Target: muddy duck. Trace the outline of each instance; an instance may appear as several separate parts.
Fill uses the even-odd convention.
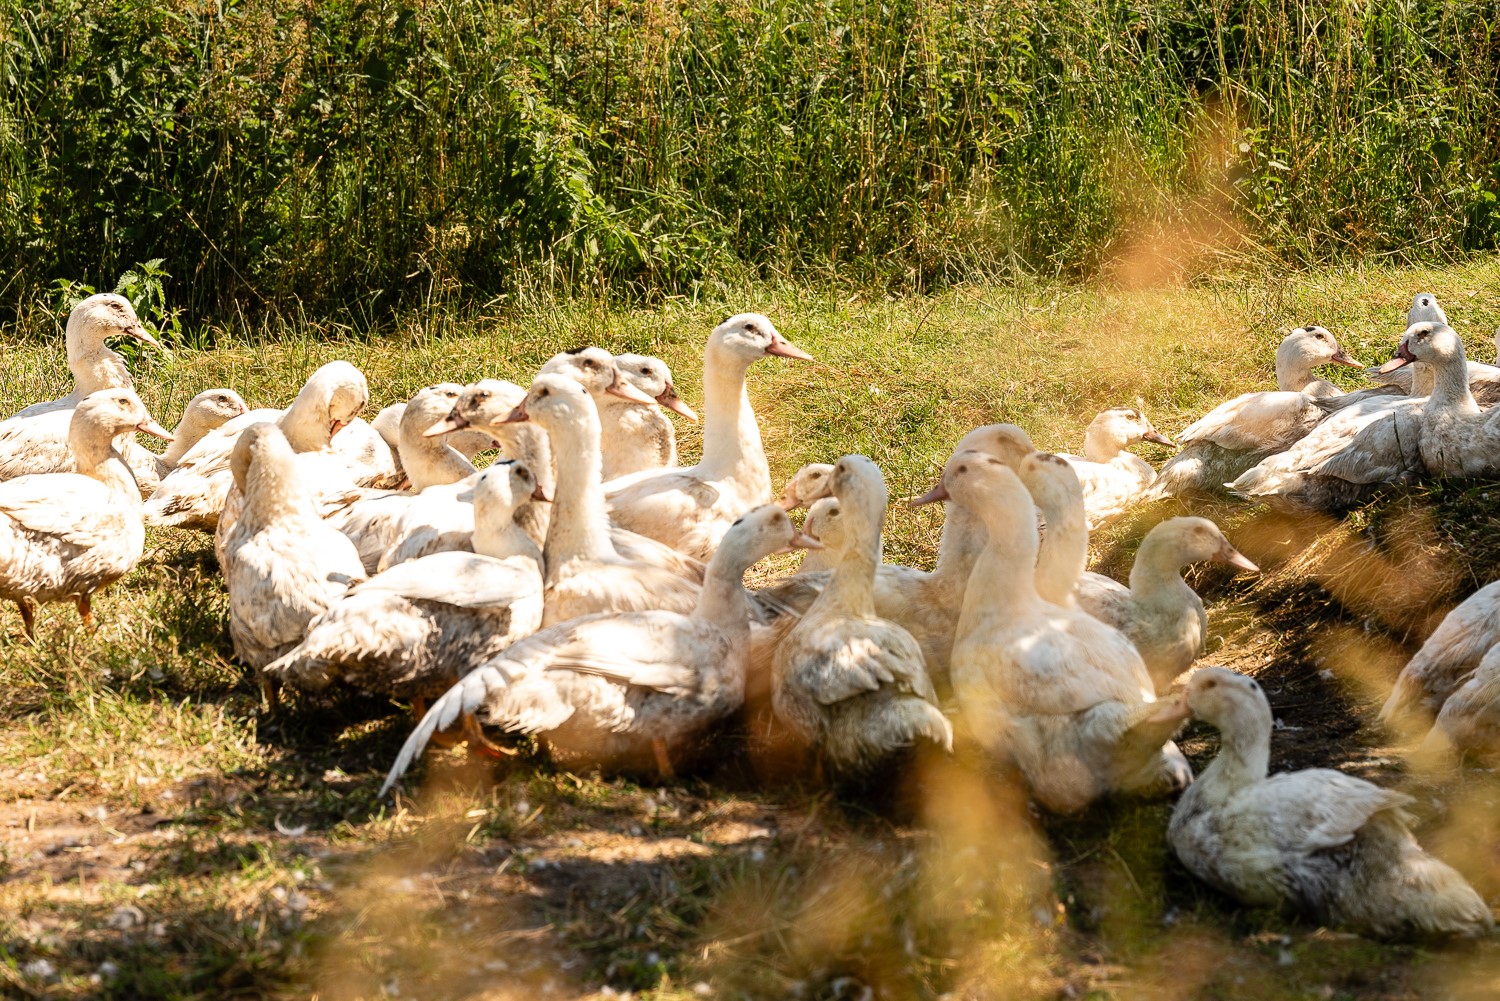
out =
[[[901,626],[877,616],[874,594],[876,570],[881,561],[881,534],[888,495],[882,476],[875,464],[863,455],[841,457],[831,477],[831,490],[841,506],[845,542],[831,577],[821,594],[777,647],[773,663],[773,708],[778,718],[809,747],[831,779],[860,781],[888,771],[919,747],[952,751],[952,729],[936,704],[937,698],[916,639]]]
[[[703,453],[698,464],[630,479],[624,486],[606,486],[610,517],[616,524],[664,543],[696,559],[706,559],[730,524],[747,510],[772,499],[769,467],[746,387],[746,375],[751,364],[768,356],[810,360],[808,354],[785,340],[766,316],[741,313],[716,326],[705,347]]]
[[[1142,411],[1130,408],[1117,408],[1102,412],[1093,419],[1086,432],[1083,456],[1066,455],[1062,456],[1074,469],[1082,485],[1088,529],[1093,530],[1119,516],[1136,503],[1155,480],[1157,470],[1127,448],[1143,440],[1173,446],[1172,441],[1155,429]]]
[[[1218,406],[1186,428],[1177,438],[1182,449],[1163,465],[1145,499],[1222,493],[1227,484],[1268,456],[1287,450],[1316,426],[1326,415],[1318,401],[1342,396],[1344,391],[1316,376],[1316,368],[1329,364],[1359,367],[1360,363],[1347,354],[1327,329],[1311,324],[1293,330],[1278,347],[1275,365],[1278,390],[1245,393]]]
[[[292,650],[305,637],[310,621],[327,611],[352,585],[365,578],[358,552],[347,537],[320,519],[291,444],[278,424],[263,421],[243,430],[233,442],[229,468],[243,499],[240,515],[222,538],[221,559],[230,605],[230,635],[237,658],[258,671]],[[275,705],[277,691],[271,678],[261,675],[268,703]]]
[[[381,790],[383,795],[400,779],[436,731],[452,725],[463,713],[472,713],[482,724],[508,731],[539,735],[555,757],[611,769],[671,775],[714,726],[741,707],[748,656],[751,607],[742,579],[749,566],[768,555],[806,542],[783,510],[768,504],[743,515],[726,533],[714,555],[697,604],[686,614],[661,610],[587,615],[540,630],[474,670],[435,702],[403,746]]]
[[[78,471],[25,475],[0,483],[0,598],[17,603],[27,636],[35,636],[33,602],[74,601],[85,626],[92,628],[91,596],[132,570],[143,554],[144,536],[140,496],[135,479],[116,445],[121,436],[140,431],[170,440],[171,435],[158,425],[132,390],[117,388],[92,393],[71,410],[69,441]]]
[[[515,521],[516,510],[531,497],[535,482],[522,465],[503,461],[478,474],[473,490],[475,552],[443,552],[400,564],[350,589],[310,622],[304,640],[264,669],[275,682],[315,691],[339,684],[405,699],[424,700],[439,697],[471,669],[540,627],[542,612],[541,551]]]
[[[1290,906],[1323,922],[1379,938],[1488,935],[1494,925],[1487,905],[1457,871],[1425,852],[1410,832],[1412,798],[1331,769],[1311,769],[1268,775],[1273,718],[1266,696],[1253,679],[1221,668],[1202,668],[1193,675],[1185,695],[1191,714],[1218,729],[1222,741],[1218,755],[1177,802],[1167,834],[1175,854],[1196,877],[1240,901],[1253,906]]]
[[[971,732],[991,756],[1017,766],[1040,805],[1056,813],[1074,813],[1112,791],[1159,795],[1191,783],[1191,769],[1170,739],[1185,718],[1185,709],[1174,701],[1158,702],[1143,661],[1126,636],[1079,610],[1046,602],[1038,594],[1033,576],[1015,569],[1036,566],[1039,546],[1036,511],[1023,479],[1034,479],[1043,465],[1055,465],[1059,476],[1069,469],[1061,458],[1037,452],[1021,461],[1020,477],[1005,464],[978,451],[958,454],[944,474],[944,486],[954,502],[979,517],[988,531],[988,544],[976,563],[967,588],[953,646],[951,668],[957,702]]]

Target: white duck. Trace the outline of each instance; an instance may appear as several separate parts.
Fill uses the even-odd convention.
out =
[[[558,466],[550,524],[544,548],[547,587],[544,623],[550,625],[590,613],[667,609],[686,613],[698,603],[699,585],[682,576],[659,567],[623,558],[612,542],[600,479],[601,462],[597,411],[583,386],[566,374],[539,375],[525,397],[508,418],[509,423],[533,421],[544,429],[557,455],[569,457]]]
[[[676,465],[675,431],[656,403],[662,403],[696,423],[697,416],[677,394],[666,365],[658,359],[635,355],[614,356],[599,347],[586,347],[555,355],[541,367],[539,374],[571,374],[588,389],[600,416],[604,480]],[[614,386],[615,373],[640,395],[627,395]]]
[[[817,500],[831,496],[829,482],[834,466],[827,463],[810,463],[800,468],[786,483],[778,502],[786,510],[793,511],[810,505]]]
[[[1232,546],[1216,524],[1201,517],[1175,517],[1155,525],[1142,542],[1131,569],[1128,588],[1107,577],[1090,573],[1079,578],[1077,590],[1078,607],[1125,634],[1139,651],[1156,686],[1163,691],[1203,653],[1207,633],[1207,616],[1201,599],[1182,577],[1183,567],[1212,559],[1251,573],[1260,569]]]
[[[1140,500],[1142,494],[1154,481],[1157,472],[1148,462],[1126,449],[1142,440],[1172,446],[1170,439],[1156,431],[1142,411],[1129,408],[1118,408],[1105,411],[1096,416],[1087,429],[1083,456],[1063,455],[1063,459],[1073,467],[1082,485],[1088,529],[1093,530],[1119,516]]]
[[[742,512],[771,499],[770,471],[744,381],[750,364],[768,355],[805,359],[811,357],[785,340],[767,317],[757,314],[739,314],[716,327],[705,348],[704,387],[705,407],[703,456],[696,465],[633,478],[617,490],[606,485],[611,519],[621,526],[657,540],[698,559],[706,559],[728,527]]]
[[[1479,589],[1450,611],[1401,671],[1379,716],[1384,724],[1393,725],[1410,713],[1419,713],[1429,719],[1436,715],[1450,696],[1467,682],[1488,652],[1500,644],[1500,580]]]
[[[370,422],[371,428],[376,431],[394,453],[400,456],[400,433],[401,423],[408,405],[405,401],[385,406]],[[444,439],[444,444],[456,450],[465,458],[472,461],[476,455],[489,449],[497,448],[499,443],[479,432],[468,430],[453,433]]]
[[[231,454],[231,473],[244,501],[239,515],[222,539],[221,561],[230,603],[230,634],[237,657],[258,671],[293,649],[305,636],[310,622],[325,611],[365,575],[356,548],[344,535],[320,520],[290,442],[278,424],[263,421],[245,429],[236,437]],[[269,676],[261,675],[268,702],[275,705],[275,688]]]
[[[776,649],[773,665],[773,706],[777,715],[835,777],[857,780],[884,773],[921,745],[952,751],[952,727],[935,704],[937,699],[916,639],[901,626],[877,616],[874,593],[876,569],[881,563],[881,534],[888,495],[879,469],[865,456],[849,455],[837,461],[830,486],[842,509],[846,540],[828,585]]]
[[[1038,595],[1033,577],[1015,568],[1036,566],[1039,544],[1035,509],[1026,487],[1009,467],[983,453],[972,451],[956,455],[944,473],[944,486],[954,502],[980,517],[988,530],[988,544],[976,564],[967,589],[952,652],[952,678],[959,705],[974,735],[990,754],[1015,762],[1041,804],[1054,812],[1073,812],[1113,791],[1160,793],[1189,784],[1192,770],[1170,739],[1187,714],[1179,704],[1156,702],[1153,685],[1139,654],[1124,635],[1079,610],[1046,602]],[[1021,461],[1021,477],[1032,479],[1041,465],[1064,463],[1059,457],[1036,453]]]
[[[127,336],[161,349],[138,319],[129,301],[116,293],[101,293],[82,300],[70,312],[65,334],[68,366],[74,381],[73,391],[59,399],[33,404],[0,423],[0,481],[35,473],[67,472],[73,468],[69,447],[70,423],[74,408],[87,396],[106,389],[133,389],[133,383],[123,358],[105,345],[108,337]],[[154,455],[130,441],[121,454],[138,453],[136,464],[145,475],[154,476]]]
[[[1487,905],[1457,871],[1424,852],[1411,833],[1407,811],[1412,798],[1330,769],[1309,769],[1268,776],[1272,714],[1264,693],[1251,678],[1220,668],[1203,668],[1194,674],[1185,694],[1193,715],[1220,730],[1221,752],[1176,803],[1167,835],[1177,856],[1195,876],[1242,902],[1258,906],[1290,905],[1325,922],[1382,938],[1486,935],[1494,924]]]
[[[589,615],[543,629],[470,673],[434,704],[403,747],[380,792],[386,793],[409,767],[435,731],[450,725],[463,713],[474,713],[481,722],[510,731],[541,734],[556,755],[613,768],[650,768],[671,775],[672,761],[739,707],[743,699],[749,640],[750,602],[742,584],[745,571],[764,556],[805,542],[782,509],[768,504],[747,513],[727,532],[714,556],[698,602],[688,614],[660,610]]]
[[[1328,363],[1357,367],[1361,364],[1346,353],[1327,329],[1312,324],[1293,330],[1278,347],[1275,364],[1278,390],[1247,393],[1223,403],[1187,427],[1178,437],[1181,450],[1164,464],[1147,494],[1149,498],[1220,493],[1225,485],[1268,456],[1287,450],[1316,426],[1326,415],[1316,401],[1341,396],[1341,389],[1315,376],[1315,369]]]
[[[368,388],[363,375],[348,362],[334,361],[323,366],[310,376],[289,408],[283,411],[271,409],[252,410],[206,435],[182,457],[176,468],[165,477],[145,507],[147,524],[215,531],[233,482],[229,469],[231,450],[238,435],[247,428],[270,420],[278,425],[295,453],[316,453],[328,459],[331,467],[344,467],[348,477],[382,474],[380,470],[357,470],[345,460],[331,461],[338,453],[332,442],[341,430],[345,430],[368,400]]]
[[[476,477],[474,492],[476,552],[442,552],[397,566],[351,588],[308,624],[307,635],[295,648],[264,668],[274,681],[320,691],[335,682],[400,698],[423,699],[440,696],[465,673],[541,626],[542,602],[541,552],[515,521],[516,510],[530,498],[535,484],[523,465],[498,463]]]
[[[929,677],[941,693],[949,688],[949,661],[964,594],[975,562],[985,546],[986,532],[978,518],[958,505],[948,504],[936,564],[931,572],[884,562],[877,567],[874,593],[876,614],[903,627],[918,640]],[[801,573],[755,593],[775,630],[768,635],[757,632],[757,647],[752,660],[752,674],[768,667],[776,646],[832,579],[828,571]],[[985,425],[966,434],[953,454],[978,450],[1014,466],[1035,449],[1028,435],[1014,424]],[[914,507],[949,499],[941,482],[930,492],[909,502]]]
[[[91,595],[129,572],[141,558],[144,541],[141,502],[136,482],[115,444],[119,437],[137,430],[168,439],[172,436],[159,426],[131,389],[104,389],[87,397],[71,410],[70,441],[78,472],[24,475],[0,484],[0,598],[18,604],[27,636],[34,636],[34,614],[29,602],[75,601],[85,626],[92,627]]]

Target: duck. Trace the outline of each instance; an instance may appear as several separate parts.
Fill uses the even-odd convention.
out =
[[[1185,708],[1174,700],[1157,701],[1153,683],[1137,650],[1121,632],[1076,609],[1043,601],[1031,573],[1016,573],[1016,567],[1035,567],[1039,548],[1036,510],[1026,484],[1042,478],[1075,475],[1064,458],[1036,452],[1021,460],[1019,475],[1005,463],[977,450],[954,455],[942,478],[946,494],[984,522],[989,537],[965,591],[951,657],[952,681],[959,709],[973,735],[990,756],[1015,763],[1041,807],[1060,814],[1076,813],[1108,793],[1161,794],[1185,787],[1192,781],[1191,769],[1171,738],[1187,716]]]
[[[841,780],[861,781],[884,774],[922,747],[952,752],[952,727],[940,710],[917,640],[900,625],[877,616],[874,594],[876,569],[881,563],[881,535],[888,497],[883,478],[876,464],[862,455],[846,455],[837,461],[829,483],[842,511],[846,540],[827,585],[774,652],[772,705],[778,718],[811,749],[826,771]]]
[[[535,481],[521,464],[502,461],[477,474],[473,490],[476,552],[446,551],[400,564],[352,587],[311,620],[301,643],[265,667],[265,674],[278,683],[318,692],[336,683],[398,698],[420,701],[441,696],[464,674],[540,627],[543,607],[542,552],[514,520],[517,509],[531,497]]]
[[[1218,406],[1186,428],[1178,437],[1181,450],[1164,464],[1146,495],[1147,501],[1172,496],[1221,494],[1225,485],[1270,455],[1285,451],[1312,430],[1327,414],[1322,402],[1344,398],[1342,389],[1316,376],[1316,369],[1329,364],[1357,367],[1361,365],[1343,349],[1330,331],[1314,323],[1293,329],[1277,348],[1275,367],[1278,390],[1245,393]]]
[[[1165,690],[1202,654],[1207,637],[1207,618],[1202,599],[1183,578],[1183,567],[1210,559],[1253,574],[1260,569],[1232,545],[1218,525],[1206,518],[1185,516],[1166,519],[1150,529],[1139,547],[1129,577],[1129,587],[1100,574],[1089,573],[1079,576],[1076,592],[1079,607],[1097,619],[1113,627],[1129,638],[1140,654],[1157,690]]]
[[[1431,721],[1453,693],[1465,685],[1489,651],[1500,645],[1500,581],[1494,581],[1480,588],[1450,611],[1428,637],[1416,654],[1403,666],[1379,715],[1380,722],[1388,726],[1395,726],[1412,713]]]
[[[109,389],[133,389],[133,383],[123,358],[106,346],[108,338],[126,336],[161,350],[160,346],[139,320],[129,300],[119,294],[103,293],[86,297],[70,311],[65,331],[67,362],[74,381],[73,389],[63,398],[31,404],[0,423],[0,481],[31,474],[67,472],[73,469],[69,447],[71,417],[76,406],[90,394]],[[126,453],[138,453],[135,464],[143,474],[155,478],[154,456],[131,441],[125,444]]]
[[[572,377],[558,373],[537,376],[523,400],[506,419],[508,423],[535,422],[543,428],[557,454],[571,457],[557,468],[550,524],[543,549],[546,567],[545,626],[595,612],[619,612],[664,609],[687,613],[696,605],[701,585],[668,570],[622,557],[611,539],[601,484],[600,434],[597,411],[587,391]]]
[[[1497,356],[1497,366],[1467,361],[1466,368],[1470,390],[1480,407],[1488,408],[1500,401],[1500,360]],[[1386,388],[1412,396],[1428,395],[1421,389],[1421,383],[1412,370],[1404,367],[1390,368],[1381,367],[1370,371],[1369,378]],[[1407,315],[1406,325],[1408,329],[1420,323],[1435,323],[1450,326],[1445,312],[1431,293],[1418,293]],[[1496,346],[1500,356],[1500,331],[1497,331]]]
[[[675,430],[656,404],[661,403],[695,423],[698,415],[677,395],[668,367],[658,359],[634,354],[615,356],[599,347],[585,347],[555,355],[544,364],[538,374],[571,373],[588,388],[599,412],[604,479],[608,481],[640,472],[676,466]],[[613,380],[601,376],[616,373],[623,379],[623,387],[613,387]],[[627,386],[640,395],[627,395],[619,390]]]
[[[209,432],[246,412],[248,408],[242,398],[230,388],[216,388],[203,391],[189,401],[178,424],[172,431],[173,439],[166,452],[160,454],[150,451],[131,439],[122,439],[119,448],[136,481],[142,499],[148,498],[159,484],[161,478],[174,469],[188,449]],[[25,464],[34,473],[75,472],[74,456],[65,437],[55,440],[38,437],[29,442]],[[52,411],[51,418],[71,417],[72,411]],[[0,475],[0,481],[13,477]]]
[[[396,455],[400,458],[400,427],[408,402],[397,402],[382,408],[370,422],[370,426]],[[482,452],[499,447],[499,443],[481,433],[470,430],[457,432],[445,437],[444,443],[454,449],[471,462]]]
[[[335,478],[338,486],[349,480],[370,485],[385,474],[384,469],[359,471],[344,460],[333,461],[338,454],[332,441],[352,423],[369,398],[365,377],[349,362],[333,361],[313,372],[287,410],[254,409],[209,433],[183,455],[177,466],[165,477],[145,506],[147,524],[216,531],[233,481],[230,471],[230,455],[236,438],[247,428],[266,421],[276,422],[296,453],[316,453],[332,468],[341,471]]]
[[[704,440],[702,457],[696,465],[652,473],[617,486],[605,485],[611,519],[620,526],[659,541],[701,561],[707,559],[730,524],[746,510],[772,499],[769,466],[745,385],[749,365],[766,356],[811,360],[811,356],[786,340],[765,315],[750,313],[733,316],[716,327],[706,344],[704,366]]]
[[[1101,412],[1093,419],[1086,432],[1083,456],[1065,454],[1061,457],[1072,466],[1082,484],[1087,524],[1091,531],[1118,517],[1139,500],[1142,494],[1154,481],[1157,472],[1148,462],[1127,450],[1130,445],[1146,441],[1172,446],[1173,442],[1154,428],[1141,409],[1117,408]]]
[[[116,443],[124,435],[139,431],[169,440],[172,435],[154,421],[136,393],[126,387],[93,392],[71,409],[69,442],[76,461],[76,472],[28,474],[0,483],[0,598],[17,604],[27,637],[35,638],[35,619],[31,604],[73,600],[86,628],[93,629],[92,595],[131,571],[143,555],[144,535],[139,488]]]
[[[787,482],[777,502],[786,510],[793,511],[806,507],[820,499],[831,497],[829,482],[834,466],[829,463],[810,463],[800,467]]]
[[[685,755],[722,720],[740,708],[744,695],[751,607],[742,579],[749,566],[770,554],[807,543],[781,507],[765,505],[745,513],[727,531],[712,558],[697,604],[687,614],[663,610],[597,613],[543,628],[470,672],[432,705],[399,753],[381,790],[382,797],[394,787],[436,731],[452,725],[463,713],[472,713],[484,725],[541,736],[554,756],[614,770],[653,770],[662,777],[672,776]]]
[[[986,533],[981,521],[966,509],[947,503],[936,564],[931,572],[898,564],[882,563],[877,567],[874,590],[876,614],[903,627],[917,639],[928,674],[940,696],[950,690],[949,661],[964,593],[974,564],[985,546]],[[830,571],[799,572],[789,579],[756,591],[755,596],[769,631],[755,633],[756,649],[752,656],[752,676],[760,679],[769,669],[774,650],[832,579]],[[974,428],[960,440],[952,456],[976,449],[1014,466],[1035,449],[1029,435],[1017,425],[1000,423]],[[907,502],[913,508],[949,500],[943,485],[948,466],[932,490]]]
[[[840,503],[836,496],[821,497],[812,503],[804,520],[802,530],[807,536],[820,542],[824,548],[808,550],[798,567],[798,574],[834,570],[846,539],[845,524]]]
[[[262,670],[294,649],[303,639],[313,619],[326,612],[352,586],[366,578],[356,547],[346,536],[321,520],[291,442],[280,425],[262,421],[242,430],[234,439],[230,459],[230,472],[243,499],[241,512],[223,535],[220,560],[229,597],[229,630],[235,656],[259,674],[268,705],[277,705],[276,681]]]
[[[1168,828],[1168,841],[1180,861],[1196,877],[1248,906],[1290,906],[1325,923],[1382,939],[1443,936],[1472,937],[1491,933],[1494,921],[1483,900],[1456,870],[1425,852],[1410,831],[1412,797],[1330,769],[1309,769],[1268,775],[1273,717],[1266,696],[1254,679],[1222,668],[1206,667],[1195,672],[1186,689],[1186,703],[1194,716],[1219,730],[1220,752],[1176,804]]]

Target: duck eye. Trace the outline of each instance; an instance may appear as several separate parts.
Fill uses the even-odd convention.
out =
[[[960,465],[956,471],[961,474],[966,473],[968,469],[967,465]]]
[[[541,398],[545,398],[550,395],[550,390],[544,389],[539,392],[538,397]]]
[[[475,395],[475,400],[486,400],[490,398],[491,394],[489,391],[481,391]]]
[[[1204,683],[1203,687],[1207,689],[1216,687],[1217,683],[1217,679],[1209,679]]]

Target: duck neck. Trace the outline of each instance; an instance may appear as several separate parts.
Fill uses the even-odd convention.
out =
[[[403,439],[398,448],[403,468],[410,482],[412,491],[419,493],[431,486],[453,484],[475,473],[475,467],[459,452],[439,437],[429,439],[418,436],[416,440]]]
[[[106,346],[102,340],[82,339],[78,343],[68,342],[68,366],[75,379],[74,399],[80,400],[95,392],[112,389],[133,388],[133,384],[123,358]]]
[[[1442,364],[1434,366],[1435,382],[1429,397],[1430,404],[1446,410],[1462,414],[1475,414],[1481,412],[1469,388],[1468,369],[1466,362],[1461,358],[1454,360],[1447,360]]]
[[[1080,506],[1069,504],[1059,508],[1049,505],[1039,510],[1046,525],[1036,566],[1035,583],[1036,591],[1043,601],[1070,607],[1075,603],[1074,592],[1087,564],[1088,552],[1088,533],[1084,514]]]
[[[136,508],[141,506],[140,492],[135,477],[124,460],[119,448],[128,438],[128,434],[122,434],[112,439],[92,427],[70,428],[69,445],[74,455],[77,472],[96,480],[120,495],[131,498]]]
[[[756,419],[748,397],[746,382],[748,364],[727,351],[711,344],[705,358],[704,391],[703,453],[697,468],[702,478],[709,480],[733,480],[743,485],[757,498],[756,503],[771,499],[770,473]]]
[[[521,557],[540,562],[542,554],[539,548],[518,521],[519,509],[514,510],[503,508],[497,511],[481,504],[475,509],[475,526],[473,534],[473,548],[475,553],[500,560]]]
[[[982,610],[1001,608],[1013,613],[1034,610],[1043,603],[1036,589],[1034,574],[1028,569],[1036,566],[1039,546],[1033,509],[1023,505],[1018,512],[989,511],[985,520],[989,538],[988,543],[978,557],[964,593],[963,614],[965,618]]]
[[[1170,547],[1148,536],[1141,544],[1129,576],[1130,590],[1137,600],[1146,604],[1155,604],[1181,598],[1183,591],[1196,595],[1183,579],[1182,572],[1183,563],[1179,557]]]
[[[1084,458],[1091,462],[1107,463],[1113,460],[1126,447],[1126,443],[1121,441],[1105,427],[1090,427],[1086,432],[1084,447]]]
[[[823,594],[823,601],[847,616],[859,618],[875,618],[874,588],[875,576],[881,560],[880,518],[872,525],[846,525],[846,541]]]
[[[200,414],[190,409],[185,412],[180,422],[173,431],[173,439],[161,457],[161,462],[170,468],[174,468],[188,451],[202,439],[212,428],[207,420]]]
[[[1268,773],[1270,753],[1270,734],[1268,726],[1254,726],[1220,728],[1221,744],[1219,753],[1201,776],[1207,787],[1219,785],[1235,788],[1265,779]]]
[[[618,556],[610,539],[607,509],[602,488],[598,421],[590,404],[578,420],[561,421],[547,430],[549,439],[556,444],[555,454],[568,457],[557,466],[551,518],[544,549],[549,573],[575,560],[607,560]]]
[[[1276,379],[1279,390],[1289,392],[1303,392],[1314,380],[1314,372],[1316,364],[1313,360],[1297,352],[1278,352],[1275,363]]]
[[[703,586],[693,613],[693,618],[712,623],[725,630],[743,630],[748,634],[751,605],[743,583],[744,574],[754,560],[732,537],[721,544],[706,567]]]
[[[299,394],[276,422],[294,451],[298,453],[328,450],[331,446],[332,433],[326,400],[321,394],[304,391]]]
[[[250,466],[245,476],[244,501],[241,518],[250,532],[258,532],[280,521],[296,519],[315,520],[310,499],[301,480],[291,455],[268,455],[263,453]]]

